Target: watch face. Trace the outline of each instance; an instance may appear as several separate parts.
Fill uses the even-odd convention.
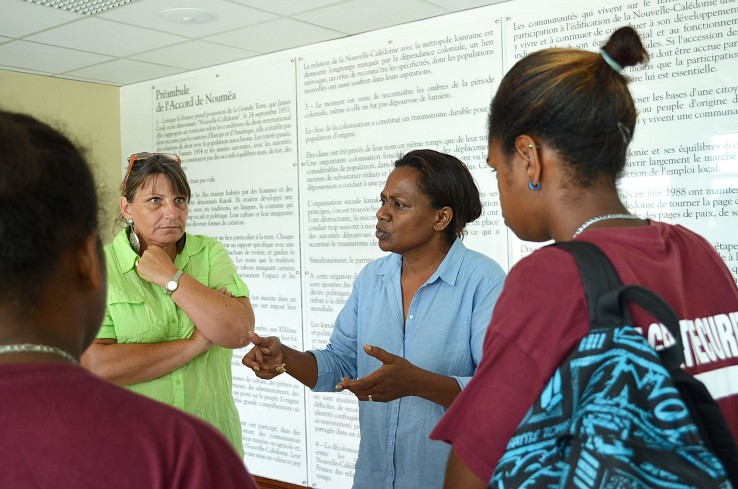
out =
[[[171,295],[178,288],[178,284],[179,280],[183,273],[182,269],[177,271],[177,272],[171,280],[167,282],[165,287],[168,295]]]

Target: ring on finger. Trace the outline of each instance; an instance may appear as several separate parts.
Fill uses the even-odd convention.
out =
[[[372,396],[370,393],[368,396],[368,401],[372,402],[373,401]]]

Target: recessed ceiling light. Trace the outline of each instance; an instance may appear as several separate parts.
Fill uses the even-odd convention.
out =
[[[215,20],[219,17],[214,13],[207,10],[194,8],[176,8],[172,9],[168,9],[160,12],[160,16],[165,20],[176,23],[187,24],[200,24],[210,22]]]

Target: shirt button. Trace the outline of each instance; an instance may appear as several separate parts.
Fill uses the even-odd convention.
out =
[[[414,315],[409,315],[408,317],[411,321],[414,317]]]

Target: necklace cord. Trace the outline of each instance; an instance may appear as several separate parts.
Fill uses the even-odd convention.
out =
[[[617,214],[609,214],[597,216],[587,220],[579,227],[573,235],[572,239],[576,237],[592,225],[598,222],[606,220],[623,219],[633,220],[637,220],[642,219],[638,216],[633,214],[615,213]]]
[[[44,353],[57,355],[74,364],[79,364],[79,362],[69,353],[59,348],[47,345],[24,343],[26,344],[20,344],[0,345],[0,354],[13,353],[24,353],[28,352],[33,353]]]

